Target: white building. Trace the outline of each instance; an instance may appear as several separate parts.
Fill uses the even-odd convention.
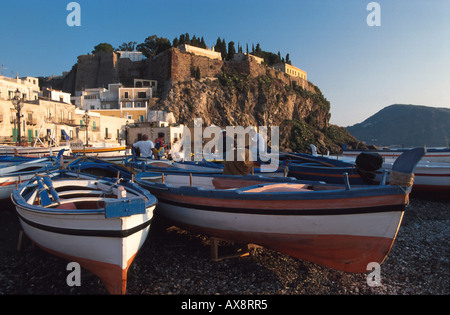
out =
[[[119,109],[119,90],[123,85],[120,83],[114,83],[112,84],[108,84],[108,89],[102,88],[89,88],[82,91],[76,91],[75,96],[70,97],[73,104],[78,108],[85,110],[91,110],[114,109]]]
[[[143,52],[131,51],[116,51],[120,56],[120,58],[127,58],[134,62],[139,61],[141,61],[145,59],[145,56],[141,53]]]
[[[55,101],[71,104],[71,94],[69,93],[64,92],[48,88],[44,88],[42,92],[43,96],[44,97],[50,100]]]
[[[207,57],[211,59],[223,60],[220,52],[215,52],[213,47],[213,50],[205,49],[185,44],[183,44],[178,47],[182,52],[191,53],[195,55]]]
[[[0,99],[6,100],[10,100],[14,98],[14,94],[16,90],[19,90],[21,94],[21,98],[27,101],[33,101],[38,99],[40,93],[39,82],[38,78],[31,77],[17,78],[11,78],[3,76],[0,76]]]

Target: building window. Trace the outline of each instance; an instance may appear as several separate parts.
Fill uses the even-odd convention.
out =
[[[124,98],[128,99],[129,97],[129,92],[124,92]]]
[[[143,115],[139,115],[139,122],[144,122],[144,116]]]
[[[138,92],[138,98],[146,98],[147,97],[147,93],[145,92]]]
[[[132,106],[131,107],[131,102],[126,102],[126,108],[131,108]]]

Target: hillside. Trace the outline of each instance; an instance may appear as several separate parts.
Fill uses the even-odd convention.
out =
[[[418,146],[447,146],[450,141],[450,109],[430,107],[418,105],[409,105],[395,104],[386,107],[362,122],[346,128],[353,136],[369,145],[383,146],[396,145],[402,145],[407,147]]]
[[[344,128],[329,124],[330,114],[330,104],[318,87],[306,80],[277,71],[250,58],[240,61],[215,60],[205,57],[183,52],[176,48],[171,48],[142,61],[133,62],[125,58],[119,58],[114,52],[79,56],[77,63],[64,78],[44,82],[42,83],[72,93],[87,88],[106,86],[110,83],[120,82],[127,86],[132,86],[134,78],[158,80],[157,96],[149,107],[150,110],[164,110],[172,112],[177,122],[188,125],[196,118],[202,118],[204,125],[213,124],[221,126],[280,126],[280,150],[300,152],[310,152],[310,144],[315,144],[320,153],[337,153],[345,142],[351,147],[358,146],[359,141],[350,135]]]

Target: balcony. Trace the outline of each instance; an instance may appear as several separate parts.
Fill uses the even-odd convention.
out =
[[[37,125],[37,118],[31,118],[33,119],[28,119],[26,122],[27,125]]]

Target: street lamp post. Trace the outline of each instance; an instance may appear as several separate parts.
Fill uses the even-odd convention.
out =
[[[14,93],[14,98],[12,99],[12,103],[14,106],[16,110],[17,123],[18,129],[17,127],[18,132],[19,146],[21,146],[22,145],[21,138],[21,113],[22,106],[21,101],[21,97],[20,99],[21,93],[19,89],[15,89],[17,90]]]
[[[129,123],[129,122],[127,119],[125,127],[125,138],[126,142],[125,143],[127,147],[128,145],[128,138],[129,126],[130,128]]]
[[[86,126],[85,139],[85,145],[87,148],[88,144],[88,128],[90,120],[90,117],[88,113],[88,110],[86,110],[84,115],[83,118],[84,122]]]

